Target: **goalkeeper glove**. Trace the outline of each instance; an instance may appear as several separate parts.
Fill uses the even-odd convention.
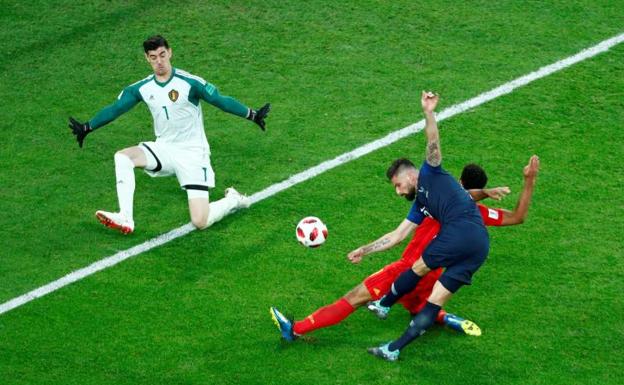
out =
[[[93,131],[88,122],[84,123],[81,123],[73,118],[74,117],[69,117],[69,127],[74,135],[75,135],[79,145],[82,149],[84,139],[89,133]]]
[[[247,119],[252,121],[259,125],[264,132],[266,125],[264,120],[268,115],[270,111],[271,107],[270,103],[266,103],[265,105],[258,110],[254,110],[250,109]]]

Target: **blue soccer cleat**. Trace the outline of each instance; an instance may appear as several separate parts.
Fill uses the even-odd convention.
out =
[[[368,348],[367,351],[371,354],[387,361],[393,362],[399,359],[400,350],[396,350],[392,351],[389,349],[390,342],[385,344],[377,347]]]
[[[367,303],[367,309],[373,313],[380,319],[386,319],[391,308],[381,305],[381,300],[371,301]]]
[[[481,331],[480,327],[473,322],[462,318],[453,314],[447,313],[444,317],[444,324],[450,328],[464,334],[472,336],[481,336]]]
[[[293,323],[278,310],[274,307],[270,307],[270,313],[273,320],[276,325],[280,331],[283,338],[290,342],[294,341],[297,337],[293,331]]]

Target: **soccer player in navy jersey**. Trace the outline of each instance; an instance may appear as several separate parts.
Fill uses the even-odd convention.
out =
[[[426,247],[438,235],[440,224],[431,217],[426,217],[419,226],[406,219],[395,229],[369,244],[359,247],[348,254],[348,259],[354,263],[359,263],[363,257],[373,253],[381,252],[399,244],[408,234],[413,234],[412,238],[403,253],[401,259],[387,265],[367,278],[335,302],[322,307],[300,320],[294,321],[285,316],[275,307],[270,308],[271,316],[278,327],[283,338],[288,341],[292,341],[315,330],[338,324],[348,317],[358,308],[370,301],[378,300],[391,290],[391,286],[397,277],[412,266]],[[481,204],[477,205],[486,226],[509,226],[522,224],[527,216],[539,167],[539,158],[534,154],[523,170],[524,184],[516,205],[513,211],[497,208],[491,208]],[[464,167],[460,181],[463,187],[468,189],[474,200],[479,200],[488,197],[499,200],[510,191],[506,186],[486,190],[487,177],[484,170],[477,165],[471,164]],[[414,290],[402,297],[399,301],[413,316],[425,306],[436,281],[443,272],[443,268],[437,268],[426,274],[418,283]],[[462,333],[477,336],[481,334],[480,328],[473,322],[449,313],[441,309],[435,321]],[[382,243],[385,247],[374,247]]]
[[[418,226],[405,220],[393,231],[383,236],[393,240],[386,246],[390,248],[399,244],[412,233],[412,238],[404,251],[401,259],[390,264],[368,277],[333,304],[323,306],[305,318],[296,322],[286,317],[275,307],[270,308],[271,315],[284,339],[291,342],[303,335],[315,330],[340,323],[358,308],[374,300],[378,300],[390,290],[390,286],[401,273],[411,267],[414,261],[420,257],[425,247],[438,233],[439,225],[433,218],[427,218]],[[409,312],[416,314],[424,305],[437,279],[442,273],[442,269],[434,269],[421,279],[413,291],[404,297],[400,301]],[[462,182],[474,186],[470,192],[476,200],[488,197],[499,200],[509,192],[508,187],[484,188],[487,178],[484,171],[479,166],[480,174],[475,176],[463,174]],[[436,322],[465,334],[478,336],[481,332],[479,327],[472,322],[455,315],[447,313],[442,309],[437,316]],[[485,208],[480,211],[488,225],[503,226],[502,220],[505,210]],[[359,263],[365,256],[385,250],[364,245],[349,253],[348,258],[352,263]],[[464,170],[473,169],[475,165],[468,165]],[[489,219],[496,214],[496,220]]]
[[[372,354],[389,361],[397,360],[402,349],[426,331],[434,322],[439,311],[450,298],[464,285],[470,284],[473,275],[486,260],[489,250],[489,236],[476,204],[465,189],[447,172],[441,167],[442,159],[439,133],[434,113],[439,99],[439,95],[423,91],[421,95],[421,103],[425,118],[426,151],[425,161],[419,169],[412,162],[404,158],[395,160],[388,170],[387,175],[393,184],[397,194],[415,202],[407,218],[411,223],[419,224],[427,217],[432,217],[440,223],[440,230],[438,235],[425,249],[421,257],[415,261],[411,269],[407,270],[397,278],[386,295],[376,303],[380,313],[387,313],[390,307],[403,296],[414,289],[422,277],[432,270],[441,267],[446,268],[435,284],[426,304],[412,320],[408,328],[402,336],[396,340],[367,350]]]

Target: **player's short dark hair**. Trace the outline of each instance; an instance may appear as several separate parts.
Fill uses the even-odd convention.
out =
[[[416,168],[412,162],[409,159],[405,158],[400,158],[393,161],[393,162],[390,166],[386,172],[386,177],[390,180],[396,175],[400,172],[408,168],[412,168],[414,169]]]
[[[169,50],[169,45],[166,39],[160,35],[155,35],[148,38],[148,39],[143,42],[143,47],[146,54],[149,51],[155,50],[159,48],[160,47],[164,47]]]
[[[480,189],[484,188],[487,184],[488,178],[486,173],[484,169],[480,166],[476,164],[472,163],[465,166],[462,172],[460,179],[463,187],[468,190],[473,189]]]

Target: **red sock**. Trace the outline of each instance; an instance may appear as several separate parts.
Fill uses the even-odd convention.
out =
[[[445,310],[443,309],[441,309],[438,314],[436,319],[436,323],[444,325],[444,316],[447,314]]]
[[[303,320],[295,322],[293,329],[295,334],[302,335],[317,329],[330,326],[338,323],[350,315],[355,309],[346,299],[342,298],[332,304],[321,308],[320,308]]]

